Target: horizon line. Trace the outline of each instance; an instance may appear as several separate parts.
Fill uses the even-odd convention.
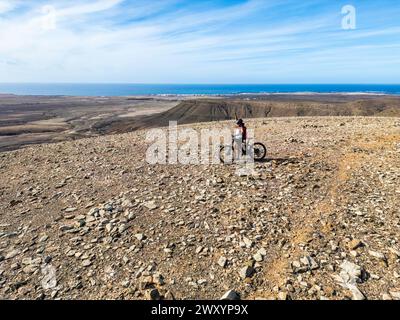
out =
[[[358,83],[354,82],[346,83],[328,83],[330,82],[322,83],[260,83],[204,83],[191,82],[185,83],[173,83],[159,82],[161,83],[153,82],[155,83],[145,82],[142,83],[138,82],[0,82],[0,85],[34,85],[38,84],[55,85],[61,84],[76,85],[205,85],[209,86],[216,85],[214,86],[223,85],[400,85],[400,83]]]

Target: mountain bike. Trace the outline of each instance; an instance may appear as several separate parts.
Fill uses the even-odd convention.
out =
[[[232,140],[232,144],[230,145],[222,145],[220,148],[220,154],[219,154],[221,162],[225,164],[228,163],[232,163],[233,161],[233,156],[235,153],[235,143],[233,138]],[[267,149],[265,145],[259,142],[257,142],[253,144],[253,148],[251,153],[253,153],[249,155],[254,157],[254,161],[261,161],[265,159],[267,153]],[[248,144],[243,142],[242,147],[242,156],[243,156],[247,155],[248,151]]]

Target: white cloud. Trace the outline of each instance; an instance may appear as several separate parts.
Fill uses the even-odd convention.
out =
[[[6,0],[0,0],[0,14],[3,14],[8,12],[14,9],[16,4],[16,1]]]
[[[58,9],[57,11],[57,15],[63,17],[63,16],[67,16],[82,15],[95,13],[111,9],[116,6],[124,2],[126,0],[101,0],[97,1],[83,4],[79,4],[74,6],[68,7],[62,9]]]

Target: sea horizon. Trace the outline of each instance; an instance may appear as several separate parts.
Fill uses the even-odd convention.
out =
[[[0,94],[27,95],[62,96],[225,96],[229,95],[286,94],[301,94],[305,95],[320,94],[375,95],[400,95],[400,84],[145,84],[123,83],[0,83]]]

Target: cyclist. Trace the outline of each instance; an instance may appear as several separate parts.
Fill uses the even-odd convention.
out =
[[[240,159],[242,155],[240,150],[243,150],[243,145],[246,146],[247,134],[247,128],[245,125],[244,121],[241,119],[238,120],[237,119],[235,133],[233,137],[234,142],[235,146],[234,145],[235,154],[234,156],[236,160]]]
[[[244,121],[241,119],[239,119],[236,123],[236,128],[234,136],[234,140],[238,142],[240,141],[243,143],[245,143],[247,139],[247,128],[245,125]]]

